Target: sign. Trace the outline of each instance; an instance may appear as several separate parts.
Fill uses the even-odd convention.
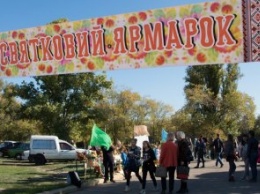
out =
[[[242,12],[242,0],[224,0],[183,6],[152,10],[93,19],[55,24],[51,24],[44,26],[0,33],[0,76],[32,76],[47,75],[109,70],[133,68],[142,68],[163,66],[190,65],[232,63],[244,62]]]
[[[137,125],[139,126],[134,126],[134,136],[145,136],[143,135],[148,136],[149,136],[149,133],[146,125]]]

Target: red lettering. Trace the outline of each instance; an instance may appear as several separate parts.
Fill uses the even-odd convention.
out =
[[[22,40],[22,42],[21,40],[19,44],[20,58],[20,63],[30,63],[29,54],[28,45],[27,47],[27,42],[26,40]]]
[[[174,48],[178,49],[182,48],[183,45],[182,44],[181,36],[180,36],[178,28],[178,21],[176,21],[172,20],[174,21],[169,21],[168,24],[168,36],[166,44],[166,49],[168,50],[172,50]]]
[[[120,54],[125,54],[127,52],[126,43],[125,35],[126,31],[125,27],[119,27],[114,30],[114,36],[115,46],[113,52],[115,55]]]
[[[129,42],[130,40],[129,52],[132,52],[133,53],[138,51],[137,45],[141,38],[141,27],[138,25],[133,25],[129,27],[129,37],[130,35],[129,40],[130,38]]]
[[[95,30],[91,31],[92,43],[92,54],[93,56],[97,56],[97,55],[101,56],[105,55],[104,40],[104,35],[103,37],[104,31],[104,30],[99,27],[98,26]]]
[[[30,54],[31,59],[33,62],[37,62],[39,61],[38,52],[37,45],[38,47],[38,39],[36,38],[32,38],[34,39],[30,39],[28,42],[29,48],[30,52],[32,50],[32,54],[30,53],[31,55]],[[31,46],[32,48],[31,50],[30,48]]]
[[[40,39],[42,51],[42,59],[41,59],[42,61],[53,60],[53,57],[51,51],[50,52],[51,37],[47,36],[48,37],[41,37]]]
[[[9,45],[10,59],[9,57],[10,63],[11,64],[17,64],[19,59],[18,58],[18,47],[16,42],[10,42]]]
[[[184,20],[185,31],[186,41],[185,47],[186,49],[190,49],[194,47],[195,46],[194,42],[194,38],[198,33],[199,32],[197,26],[197,20],[193,18],[189,18]]]
[[[230,31],[229,30],[235,17],[234,15],[228,15],[224,16],[217,16],[215,19],[217,23],[216,25],[218,26],[217,31],[217,40],[216,44],[217,46],[234,45],[236,44],[236,40],[233,37]]]
[[[0,57],[1,61],[0,59],[1,65],[7,65],[8,64],[8,60],[7,56],[4,55],[6,55],[7,47],[8,47],[6,43],[5,42],[1,42],[0,45]]]
[[[154,50],[163,50],[164,48],[164,39],[163,26],[161,22],[158,22],[154,24],[154,29],[151,28],[153,27],[149,24],[145,24],[144,27],[144,51],[147,52]]]
[[[210,48],[214,46],[215,42],[214,35],[214,21],[212,17],[202,17],[201,19],[200,17],[199,23],[200,33],[200,37],[201,45],[206,48]]]
[[[77,54],[78,58],[87,57],[90,55],[89,48],[88,32],[79,32],[75,34],[76,38],[77,46]]]
[[[53,55],[56,61],[57,60],[62,60],[64,55],[63,56],[63,52],[62,37],[59,35],[54,35],[52,39],[53,49]]]
[[[75,48],[74,35],[72,34],[65,34],[63,35],[64,41],[65,55],[65,59],[71,59],[75,58],[76,54],[75,52]]]

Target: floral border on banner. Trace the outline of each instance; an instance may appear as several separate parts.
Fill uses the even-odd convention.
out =
[[[245,44],[244,48],[245,50],[244,55],[245,53],[245,61],[247,62],[256,61],[260,61],[260,10],[260,1],[258,0],[243,0],[244,28],[244,36]]]
[[[0,33],[0,76],[32,76],[62,74],[96,71],[136,68],[140,68],[185,65],[218,64],[244,62],[242,0],[221,0],[223,1],[207,2],[198,4],[144,11],[79,21],[56,24],[51,24],[44,26]]]

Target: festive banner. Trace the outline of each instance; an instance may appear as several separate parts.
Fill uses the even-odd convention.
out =
[[[247,62],[256,61],[260,61],[260,10],[260,1],[258,0],[243,0],[244,28],[244,38],[245,42],[244,47],[245,61]]]
[[[189,65],[231,63],[244,62],[243,44],[242,7],[242,0],[225,0],[182,6],[145,11],[134,13],[124,14],[100,18],[56,24],[14,31],[5,32],[0,34],[0,76],[31,76],[60,74],[84,72],[102,70],[108,70],[132,68],[141,68],[163,66]]]

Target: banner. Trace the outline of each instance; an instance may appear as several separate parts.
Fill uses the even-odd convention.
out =
[[[243,0],[243,4],[244,32],[244,49],[245,61],[248,62],[253,62],[260,61],[260,24],[260,1],[258,0]]]
[[[182,65],[217,64],[226,63],[236,63],[244,61],[243,45],[242,6],[242,0],[221,0],[223,1],[207,2],[198,4],[144,11],[92,19],[56,24],[51,24],[44,26],[0,33],[0,76],[32,76],[47,75],[109,70],[133,68],[140,68]]]

